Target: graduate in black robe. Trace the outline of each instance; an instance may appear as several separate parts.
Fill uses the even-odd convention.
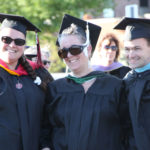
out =
[[[124,43],[125,51],[125,55],[129,65],[132,69],[127,75],[124,79],[126,84],[126,93],[128,98],[130,114],[135,138],[135,143],[137,147],[137,150],[149,150],[150,148],[150,118],[149,120],[150,112],[150,21],[149,19],[133,18],[123,18],[115,28],[125,30],[125,36]]]
[[[65,78],[59,79],[49,84],[48,92],[49,96],[49,104],[47,110],[49,117],[49,121],[51,129],[49,133],[50,150],[119,150],[128,149],[127,145],[128,131],[129,124],[124,122],[129,121],[128,111],[127,106],[123,96],[121,98],[122,85],[122,81],[117,78],[99,71],[93,71],[91,66],[89,64],[89,58],[91,55],[92,47],[94,50],[101,28],[98,26],[90,23],[89,22],[87,26],[87,22],[66,14],[63,19],[62,25],[60,30],[60,34],[58,40],[59,49],[58,54],[65,62],[69,68],[73,72]],[[45,144],[43,144],[46,148],[46,135],[43,135],[43,139],[41,141]]]
[[[43,68],[39,56],[39,64],[32,62],[28,60],[23,56],[26,39],[26,31],[35,31],[39,32],[40,30],[22,16],[11,15],[5,14],[0,14],[0,20],[2,23],[0,31],[0,150],[39,150],[39,146],[40,130],[42,124],[44,108],[46,103],[45,96],[46,98],[45,91],[46,93],[47,83],[53,80],[50,74]],[[37,52],[40,54],[40,51]]]

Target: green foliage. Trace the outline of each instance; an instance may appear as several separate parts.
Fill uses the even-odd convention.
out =
[[[89,0],[11,0],[13,1],[7,0],[0,0],[0,7],[1,13],[7,13],[11,14],[22,15],[28,19],[43,31],[39,34],[41,46],[42,47],[46,45],[50,45],[51,49],[50,48],[51,53],[51,57],[52,63],[50,71],[55,72],[62,71],[65,67],[64,63],[58,58],[57,53],[57,49],[55,45],[55,44],[57,37],[57,33],[59,30],[60,25],[64,14],[67,13],[74,16],[79,17],[86,13],[89,13],[94,16],[99,16],[101,12],[105,6],[108,7],[112,5],[112,0],[93,0],[95,1]],[[27,45],[35,45],[35,33],[28,33],[27,36]]]

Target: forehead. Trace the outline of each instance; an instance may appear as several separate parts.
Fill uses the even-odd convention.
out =
[[[21,32],[17,30],[10,28],[2,28],[4,29],[0,29],[0,35],[3,36],[7,36],[16,37],[25,38],[25,35]]]
[[[115,45],[115,42],[113,41],[111,41],[107,39],[106,39],[102,41],[102,46],[106,45],[111,44]]]
[[[74,45],[81,45],[82,43],[80,37],[77,35],[63,35],[60,39],[60,47],[63,48],[61,47],[66,47],[66,48],[71,46]]]
[[[147,43],[146,39],[142,38],[137,38],[139,39],[136,39],[128,41],[129,40],[124,41],[124,45],[125,47],[132,46],[137,46],[141,47],[149,44]]]

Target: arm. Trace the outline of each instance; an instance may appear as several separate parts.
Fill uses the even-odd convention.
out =
[[[132,127],[132,125],[129,112],[129,108],[127,96],[127,90],[126,90],[124,82],[123,82],[120,94],[119,108],[118,109],[119,114],[120,118],[120,122],[122,130],[122,143],[125,150],[137,150],[136,145],[135,147],[135,143]]]
[[[49,113],[48,109],[50,102],[50,101],[48,93],[46,93],[47,97],[46,96],[46,101],[43,111],[43,115],[41,123],[41,127],[40,142],[40,150],[50,150],[50,139],[51,127],[49,121]]]

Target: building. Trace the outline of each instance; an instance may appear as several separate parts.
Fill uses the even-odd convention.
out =
[[[150,12],[150,0],[114,0],[114,17],[121,17],[125,16],[130,17],[147,17]]]

